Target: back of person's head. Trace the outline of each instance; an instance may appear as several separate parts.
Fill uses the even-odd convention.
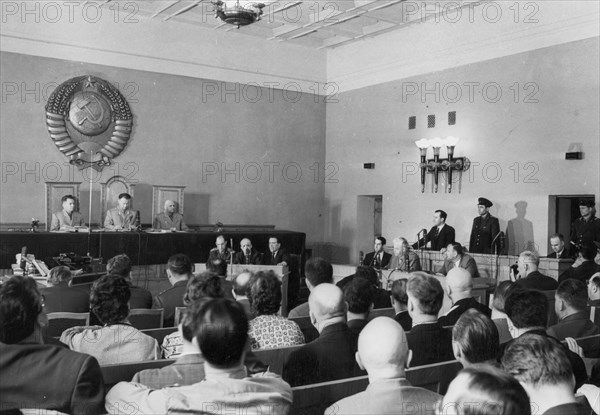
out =
[[[527,393],[521,384],[515,379],[500,369],[486,364],[477,364],[461,370],[449,386],[448,390],[443,399],[440,413],[445,414],[476,415],[531,415],[530,400]]]
[[[48,278],[48,282],[53,285],[67,284],[71,281],[72,277],[71,271],[69,267],[65,266],[56,266],[50,270]]]
[[[277,313],[280,309],[282,297],[281,288],[281,282],[275,273],[271,270],[267,271],[259,271],[251,278],[248,284],[248,297],[251,313],[254,318],[261,315],[271,315]]]
[[[434,277],[425,274],[417,273],[413,273],[407,284],[407,292],[409,296],[409,302],[411,301],[410,297],[413,297],[418,303],[414,305],[424,314],[437,316],[442,306],[444,293],[441,283]]]
[[[309,306],[310,312],[318,322],[335,318],[346,318],[347,306],[344,300],[343,293],[341,289],[335,285],[327,283],[320,284],[312,290],[309,296]]]
[[[245,270],[235,277],[232,284],[233,290],[236,296],[247,296],[248,286],[249,288],[249,282],[253,275],[252,271]]]
[[[569,307],[577,311],[583,311],[587,309],[588,293],[586,284],[581,281],[573,279],[566,279],[557,287],[556,294],[557,299],[561,300]]]
[[[333,283],[333,268],[331,264],[323,259],[318,257],[316,258],[312,258],[306,262],[305,267],[305,276],[312,286],[315,287],[322,283]]]
[[[194,302],[203,298],[223,298],[225,294],[221,283],[221,279],[215,272],[206,271],[198,275],[193,275],[188,281],[185,293],[183,299],[184,304],[188,306]]]
[[[193,266],[192,262],[188,256],[184,254],[175,254],[169,258],[167,265],[167,269],[171,271],[175,275],[181,276],[185,275],[188,276],[192,274]]]
[[[494,293],[494,297],[492,305],[493,308],[503,313],[505,312],[505,302],[507,297],[514,288],[516,286],[514,282],[509,280],[506,280],[499,283],[496,287]]]
[[[129,302],[131,295],[130,286],[126,279],[121,276],[108,274],[100,278],[93,283],[90,294],[90,309],[98,318],[104,324],[109,324],[121,322],[126,319],[129,313]]]
[[[357,358],[359,365],[367,371],[370,377],[383,378],[394,378],[403,377],[404,369],[408,366],[410,353],[405,333],[401,326],[391,318],[385,317],[377,317],[372,320],[364,327],[359,336]]]
[[[459,267],[455,267],[449,270],[446,277],[446,285],[448,290],[451,294],[462,293],[460,294],[471,293],[473,285],[473,280],[471,275],[467,269]]]
[[[588,244],[583,244],[580,250],[580,253],[583,259],[592,261],[595,258],[597,251],[596,247],[592,244],[586,243]]]
[[[227,275],[227,262],[223,261],[220,259],[214,259],[216,260],[211,260],[207,261],[206,266],[207,270],[213,272],[222,277]]]
[[[18,343],[32,334],[38,321],[38,316],[43,312],[43,299],[37,288],[35,280],[29,277],[13,276],[0,286],[0,342],[8,344],[13,344]]]
[[[363,278],[358,278],[354,277],[344,288],[344,299],[348,306],[348,311],[352,313],[361,314],[368,313],[374,301],[374,289],[370,281]]]
[[[247,341],[248,321],[242,305],[235,301],[223,298],[195,302],[187,312],[194,323],[194,333],[203,356],[209,364],[221,368],[230,368],[240,364]]]
[[[572,389],[575,383],[572,367],[564,348],[556,339],[541,335],[525,333],[509,343],[501,359],[504,370],[521,382],[532,386],[537,389],[541,388],[545,385],[552,385],[567,384]]]
[[[379,287],[379,280],[377,272],[373,267],[369,266],[357,266],[355,274],[355,278],[362,278],[367,280],[375,287]]]
[[[392,284],[391,290],[391,294],[395,301],[405,306],[408,302],[407,287],[408,279],[403,278],[401,279],[395,280]]]
[[[125,254],[119,254],[109,259],[106,266],[106,270],[108,274],[118,275],[127,278],[129,277],[132,269],[132,263],[130,258]]]
[[[537,267],[539,264],[539,258],[537,254],[531,251],[526,250],[520,253],[519,258],[523,260],[524,263],[528,263],[533,264]]]
[[[453,347],[457,358],[457,351],[460,353],[460,357],[470,364],[487,362],[496,360],[499,354],[500,348],[499,332],[496,326],[492,320],[484,314],[475,309],[467,309],[459,318],[452,330]],[[457,346],[459,350],[456,350]]]
[[[518,329],[539,327],[544,329],[547,325],[548,313],[548,300],[545,294],[539,291],[531,290],[516,290],[510,293],[505,302],[505,312],[512,323]]]

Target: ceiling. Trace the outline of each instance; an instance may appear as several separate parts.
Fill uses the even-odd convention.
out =
[[[127,16],[185,23],[221,31],[238,31],[243,34],[274,42],[287,42],[316,49],[333,48],[363,39],[377,36],[391,31],[400,30],[408,26],[438,19],[449,22],[466,17],[476,7],[485,1],[465,1],[455,2],[396,0],[313,0],[297,1],[287,0],[275,1],[262,1],[266,3],[261,20],[250,25],[238,28],[223,22],[215,16],[215,9],[210,0],[177,0],[132,2],[127,0],[104,0],[103,5],[117,10]]]

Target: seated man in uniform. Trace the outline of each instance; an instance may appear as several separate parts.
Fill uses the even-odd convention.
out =
[[[178,205],[175,202],[170,200],[166,200],[164,206],[164,212],[157,214],[153,222],[153,229],[164,229],[174,231],[185,231],[189,229],[184,220],[183,215],[177,212]]]
[[[61,199],[63,210],[52,214],[52,219],[50,229],[50,231],[69,230],[74,230],[76,226],[84,226],[84,217],[78,212],[74,211],[76,203],[75,197],[71,195],[64,195]]]
[[[130,209],[132,197],[127,193],[121,193],[118,197],[118,207],[108,210],[106,216],[104,223],[104,227],[109,230],[137,230],[140,226],[140,216],[139,211]]]
[[[232,249],[227,247],[227,241],[223,235],[218,235],[216,239],[216,247],[211,249],[209,253],[209,258],[207,262],[218,260],[228,263],[232,260],[232,257],[234,253]]]

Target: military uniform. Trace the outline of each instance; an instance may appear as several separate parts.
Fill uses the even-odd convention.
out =
[[[587,222],[582,216],[574,221],[571,226],[571,233],[570,237],[572,242],[579,246],[585,244],[593,244],[594,241],[600,241],[600,219],[592,215]]]
[[[494,241],[494,239],[500,231],[498,219],[487,212],[485,215],[476,217],[473,222],[470,238],[469,253],[482,253],[486,254],[493,253],[492,241],[499,247],[499,240]],[[478,205],[489,207],[493,206],[492,202],[484,198],[479,198]]]
[[[210,249],[208,261],[214,261],[219,260],[223,262],[229,263],[231,259],[231,256],[234,251],[232,249],[228,248],[226,249],[222,252],[221,253],[217,247]]]

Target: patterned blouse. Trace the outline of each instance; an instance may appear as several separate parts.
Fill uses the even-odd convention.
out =
[[[304,336],[297,323],[278,315],[262,315],[252,319],[249,323],[249,334],[251,350],[262,349],[268,349],[284,347],[305,344]]]

